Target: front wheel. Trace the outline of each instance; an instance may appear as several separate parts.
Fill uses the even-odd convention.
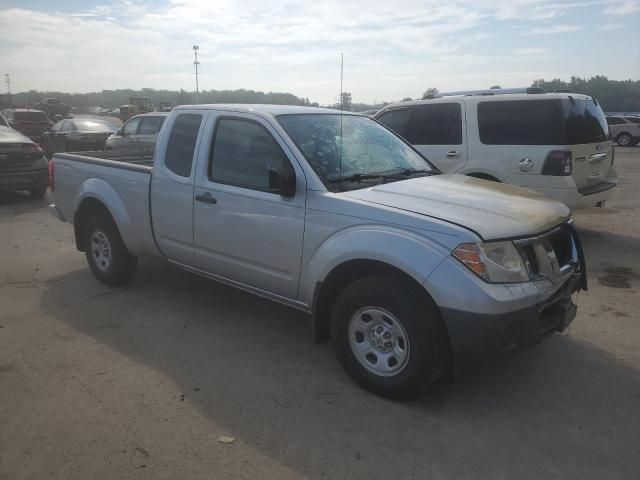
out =
[[[366,277],[348,286],[338,298],[332,312],[332,339],[335,352],[342,366],[359,385],[372,392],[392,399],[405,399],[414,396],[435,382],[445,370],[449,357],[448,339],[437,306],[419,287],[399,276],[389,274]]]
[[[101,282],[110,286],[117,286],[127,283],[133,276],[137,268],[137,258],[129,253],[123,241],[113,220],[105,215],[96,214],[88,219],[84,229],[84,242],[85,254],[90,268],[95,277]]]
[[[622,147],[630,146],[632,139],[631,135],[627,133],[622,133],[616,138],[616,142],[617,142],[619,146],[624,146]]]

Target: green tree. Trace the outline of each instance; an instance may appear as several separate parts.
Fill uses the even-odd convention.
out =
[[[425,90],[422,96],[423,99],[433,96],[439,93],[439,91],[437,88],[433,88],[433,87],[426,90]]]

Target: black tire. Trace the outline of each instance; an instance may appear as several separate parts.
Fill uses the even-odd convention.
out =
[[[363,278],[349,285],[339,296],[333,308],[331,320],[332,343],[339,361],[355,382],[365,389],[384,397],[395,399],[407,399],[415,396],[438,380],[449,364],[450,352],[448,339],[438,308],[431,298],[415,284],[395,274],[382,274]],[[349,338],[349,324],[358,312],[369,306],[380,308],[392,314],[401,324],[408,338],[408,356],[401,370],[390,376],[379,375],[365,368],[352,349]]]
[[[92,214],[84,225],[83,234],[83,239],[86,258],[92,272],[99,281],[110,286],[119,286],[128,282],[136,272],[137,266],[137,257],[130,254],[125,245],[113,220],[105,214]],[[94,240],[94,234],[102,234],[108,241],[109,263],[102,263],[105,257],[97,258],[94,246],[98,244]],[[100,260],[101,265],[97,264]]]
[[[31,196],[38,199],[42,199],[46,195],[47,187],[38,187],[30,189],[29,188],[29,192]]]
[[[617,142],[619,146],[625,147],[632,146],[633,140],[631,135],[627,133],[620,133],[616,138],[616,142]]]

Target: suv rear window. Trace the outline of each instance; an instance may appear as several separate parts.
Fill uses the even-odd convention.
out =
[[[605,116],[600,106],[591,99],[584,100],[574,99],[562,100],[565,113],[565,121],[566,139],[565,144],[570,145],[592,143],[599,142],[607,140],[609,131]]]
[[[19,121],[40,122],[48,122],[48,118],[46,116],[43,112],[14,112],[14,121]]]
[[[607,139],[608,126],[602,109],[592,99],[584,100],[568,98],[568,99],[496,101],[482,102],[478,104],[478,116],[480,140],[485,144],[494,145],[571,145],[600,142]]]

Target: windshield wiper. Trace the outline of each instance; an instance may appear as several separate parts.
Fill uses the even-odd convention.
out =
[[[410,176],[418,174],[423,174],[434,175],[436,172],[432,170],[421,169],[409,168],[402,168],[396,173],[386,175],[389,176],[395,176],[399,175]]]
[[[384,178],[386,175],[382,174],[356,173],[351,175],[339,177],[331,178],[327,179],[327,182],[331,183],[354,182],[359,182],[362,180],[366,180]]]

